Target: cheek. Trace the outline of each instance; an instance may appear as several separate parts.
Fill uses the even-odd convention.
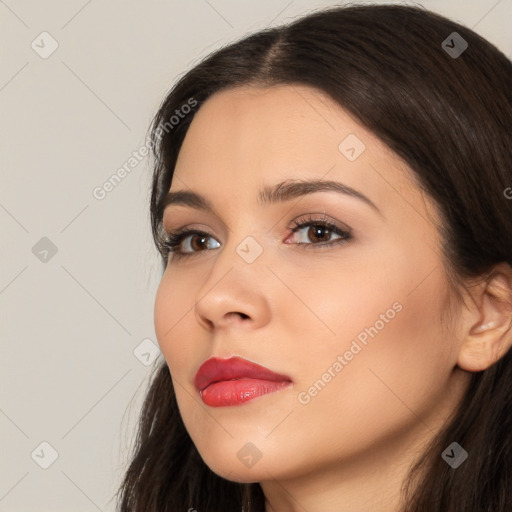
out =
[[[167,270],[161,280],[156,294],[154,306],[154,322],[156,335],[159,346],[172,374],[178,378],[183,378],[185,370],[191,370],[191,361],[197,357],[197,349],[194,345],[193,334],[190,330],[190,315],[194,316],[193,298],[190,292],[190,286],[185,286],[187,280],[174,278]]]
[[[308,381],[302,381],[301,392],[312,388],[316,394],[305,408],[303,420],[314,429],[325,423],[327,410],[332,428],[349,436],[354,443],[370,443],[374,439],[396,431],[408,424],[418,421],[418,417],[434,409],[446,388],[453,365],[451,340],[445,338],[440,318],[446,292],[443,276],[436,269],[423,284],[412,292],[406,280],[396,281],[386,289],[366,295],[362,292],[371,292],[370,288],[365,288],[337,302],[344,307],[343,322],[336,323],[337,340],[308,355]],[[342,369],[336,364],[339,355],[343,357]],[[336,376],[332,379],[326,373],[330,367]],[[340,317],[333,310],[332,321]],[[346,450],[346,437],[340,436]]]

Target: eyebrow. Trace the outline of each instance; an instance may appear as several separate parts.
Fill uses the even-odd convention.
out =
[[[357,190],[339,182],[324,180],[310,180],[306,181],[298,180],[285,180],[275,185],[269,186],[265,186],[260,192],[258,198],[258,204],[263,205],[275,204],[317,192],[326,191],[332,191],[356,198],[364,202],[375,210],[379,215],[383,216],[381,210],[366,196]],[[179,205],[186,206],[206,211],[215,214],[215,209],[212,203],[205,197],[195,192],[187,190],[169,192],[165,197],[161,206],[161,211],[164,212],[167,207],[171,205]]]

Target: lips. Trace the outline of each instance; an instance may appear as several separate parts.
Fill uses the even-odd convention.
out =
[[[194,383],[198,391],[202,391],[211,384],[216,382],[233,380],[246,378],[247,379],[255,379],[274,382],[286,381],[291,382],[290,377],[273,372],[262,366],[238,357],[234,357],[227,359],[221,359],[213,357],[203,363],[196,374]]]
[[[262,366],[238,357],[234,357],[227,359],[211,358],[201,365],[195,377],[194,383],[204,403],[213,407],[239,405],[260,396],[274,392],[288,386],[292,381],[288,376],[276,373]]]

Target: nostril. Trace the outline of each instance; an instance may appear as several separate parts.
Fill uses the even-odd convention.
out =
[[[232,313],[228,313],[227,317],[230,318],[231,318],[238,315],[239,316],[243,319],[249,318],[249,316],[241,312],[230,312]]]

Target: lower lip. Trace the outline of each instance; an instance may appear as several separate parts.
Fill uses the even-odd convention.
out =
[[[240,405],[246,402],[263,395],[275,392],[291,384],[289,381],[271,381],[256,379],[245,378],[233,380],[217,382],[210,385],[199,393],[204,403],[212,407],[218,407]]]

